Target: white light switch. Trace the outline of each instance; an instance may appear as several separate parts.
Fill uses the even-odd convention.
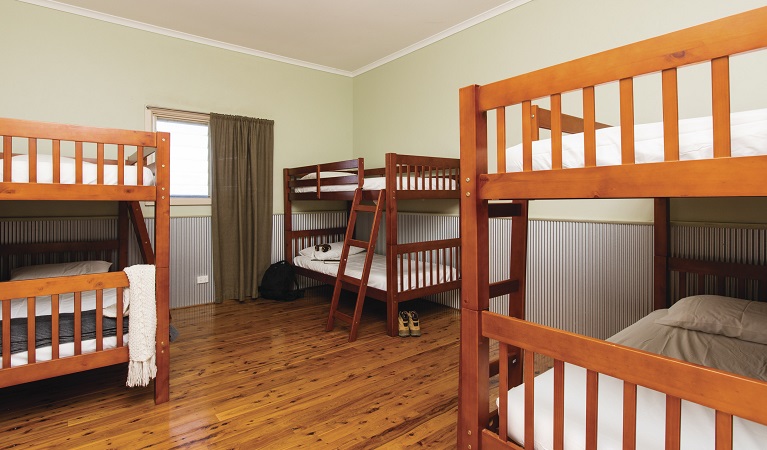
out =
[[[197,284],[202,284],[207,283],[209,282],[209,278],[208,275],[199,275],[201,276],[197,276]]]

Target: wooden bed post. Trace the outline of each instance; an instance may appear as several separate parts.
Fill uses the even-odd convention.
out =
[[[398,211],[396,195],[397,191],[396,186],[397,155],[393,153],[386,153],[385,160],[386,214],[385,218],[386,230],[387,288],[387,332],[389,336],[398,336],[398,294],[399,290],[398,283],[397,248],[398,236],[398,229],[397,225],[398,215]]]
[[[509,294],[509,316],[525,320],[526,282],[527,246],[528,238],[528,200],[515,200],[514,203],[521,205],[519,216],[512,219],[511,253],[510,258],[510,280],[518,280],[518,289]],[[523,380],[523,374],[522,353],[518,351],[518,363],[509,367],[509,382],[511,387],[521,384]]]
[[[170,361],[169,342],[169,320],[163,319],[169,316],[169,270],[170,248],[170,180],[169,168],[170,160],[170,134],[165,132],[157,132],[157,171],[156,182],[157,192],[155,204],[155,251],[157,324],[156,353],[157,375],[155,381],[155,404],[169,401],[169,365]]]
[[[118,202],[118,238],[119,242],[118,255],[118,266],[115,270],[123,270],[128,265],[129,239],[129,233],[128,229],[129,225],[128,211],[126,202]]]
[[[477,102],[479,86],[474,85],[460,89],[460,97],[461,195],[461,205],[462,271],[460,352],[458,442],[458,449],[480,449],[481,431],[487,427],[489,416],[489,341],[481,334],[481,314],[489,308],[488,235],[488,203],[479,198],[477,178],[480,173],[487,173],[487,115],[479,110]]]
[[[668,264],[668,259],[670,255],[670,211],[669,198],[655,198],[654,203],[654,310],[668,308],[670,300],[668,283],[669,279]]]
[[[292,216],[292,203],[290,199],[290,177],[287,167],[283,171],[283,182],[284,204],[284,260],[290,264],[294,263],[293,262]]]

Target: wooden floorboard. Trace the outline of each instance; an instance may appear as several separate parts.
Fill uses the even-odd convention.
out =
[[[307,291],[307,297],[291,302],[260,300],[244,303],[231,302],[173,310],[173,323],[181,335],[171,346],[171,374],[170,403],[154,406],[152,388],[125,388],[126,366],[122,365],[0,389],[0,448],[100,448],[109,449],[162,448],[265,448],[353,449],[426,447],[435,449],[456,447],[456,428],[460,314],[455,310],[418,300],[402,304],[403,308],[419,311],[422,337],[396,338],[385,335],[385,310],[382,302],[366,301],[357,341],[348,344],[348,325],[338,323],[332,332],[323,332],[329,307],[329,290],[321,288]],[[342,298],[341,310],[352,310],[352,298]]]

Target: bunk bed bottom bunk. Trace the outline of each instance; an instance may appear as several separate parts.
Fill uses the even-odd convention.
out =
[[[767,345],[716,334],[707,333],[658,323],[668,316],[668,309],[661,309],[653,312],[610,338],[609,342],[706,366],[760,380],[767,381]],[[586,415],[587,369],[567,363],[563,365],[564,413],[563,443],[565,449],[582,448],[586,440],[587,420]],[[599,390],[596,403],[597,419],[597,448],[622,448],[624,434],[623,421],[624,385],[622,380],[600,374],[596,383]],[[638,386],[636,396],[636,416],[641,418],[636,424],[635,446],[641,449],[662,449],[665,445],[666,396],[660,392]],[[547,450],[554,449],[554,368],[534,377],[534,449]],[[715,410],[687,401],[681,403],[681,423],[680,448],[700,450],[713,449],[715,441]],[[508,414],[507,423],[508,437],[519,444],[525,442],[525,384],[510,389],[507,394]],[[733,419],[733,449],[758,450],[767,442],[767,426],[737,417]]]

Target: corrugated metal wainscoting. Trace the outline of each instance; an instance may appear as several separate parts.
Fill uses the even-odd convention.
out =
[[[529,320],[600,338],[608,337],[652,310],[652,288],[653,230],[651,225],[530,220],[526,306]],[[171,307],[176,308],[214,302],[210,240],[211,222],[209,217],[180,217],[171,219]],[[767,227],[687,224],[672,225],[672,256],[701,257],[722,261],[767,264]],[[105,239],[116,237],[116,218],[57,219],[10,219],[0,221],[0,244],[64,240]],[[453,238],[459,235],[458,216],[409,213],[399,213],[398,224],[400,242],[412,242],[428,238]],[[505,279],[509,271],[510,219],[491,219],[490,224],[490,281]],[[345,226],[346,211],[295,213],[293,220],[296,229]],[[283,214],[274,214],[273,219],[272,262],[284,259]],[[433,296],[430,300],[455,308],[460,308],[460,292],[454,291]],[[491,310],[500,313],[508,312],[508,300],[505,296],[491,300]],[[385,231],[382,226],[377,244],[377,252],[385,252]],[[129,255],[131,264],[139,262],[138,246],[134,242]],[[358,233],[362,239],[370,225],[360,216]],[[200,275],[208,275],[209,283],[198,284],[195,279]],[[153,236],[154,219],[146,219],[147,227]],[[312,280],[299,280],[304,287],[312,285]],[[0,267],[0,276],[7,276],[5,268]]]

